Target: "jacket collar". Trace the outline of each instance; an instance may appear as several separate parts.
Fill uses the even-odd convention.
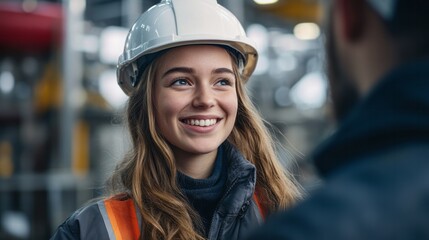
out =
[[[254,165],[244,158],[242,154],[230,143],[226,141],[222,146],[224,150],[223,156],[228,167],[228,174],[224,196],[223,196],[218,207],[218,212],[223,215],[238,214],[242,209],[244,203],[252,198],[256,182],[256,170]]]
[[[351,162],[360,157],[372,153],[407,142],[414,141],[429,140],[429,59],[423,61],[407,64],[400,67],[390,73],[364,98],[344,120],[338,128],[336,132],[317,148],[312,155],[316,166],[322,176],[327,176],[344,165]]]

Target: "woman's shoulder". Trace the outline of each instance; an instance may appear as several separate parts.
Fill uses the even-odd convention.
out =
[[[119,204],[124,201],[127,202],[132,199],[128,199],[121,195],[117,195],[109,198],[100,199],[96,201],[93,201],[85,206],[77,210],[70,216],[59,226],[54,234],[51,239],[109,239],[108,231],[105,224],[106,218],[106,203],[114,203]]]

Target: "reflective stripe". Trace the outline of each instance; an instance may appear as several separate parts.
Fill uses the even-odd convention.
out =
[[[116,240],[116,238],[113,231],[108,215],[105,206],[104,201],[98,201],[98,203],[97,203],[101,214],[110,240]]]
[[[256,204],[261,215],[263,220],[265,220],[266,216],[266,212],[267,213],[265,208],[259,201],[259,197],[257,195],[256,190],[254,194],[253,193],[253,198]]]
[[[127,240],[138,239],[140,234],[139,221],[137,217],[136,209],[133,200],[129,199],[123,200],[115,198],[110,198],[99,202],[99,206],[110,239],[121,240]]]
[[[141,214],[137,212],[137,210],[136,211],[136,213],[138,222],[138,226],[142,226],[142,218]],[[137,206],[137,205],[134,201],[134,208],[137,209],[139,208]]]

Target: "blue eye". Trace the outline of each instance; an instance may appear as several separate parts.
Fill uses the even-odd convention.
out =
[[[215,84],[225,86],[231,85],[231,81],[227,79],[224,79],[220,80]]]
[[[171,85],[180,86],[190,85],[186,79],[177,79],[173,81]]]

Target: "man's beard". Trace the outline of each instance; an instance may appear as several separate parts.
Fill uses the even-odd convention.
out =
[[[353,83],[352,79],[350,78],[345,65],[340,61],[337,47],[335,39],[333,32],[333,23],[331,18],[329,28],[327,34],[326,55],[327,53],[327,71],[330,87],[330,92],[333,105],[334,116],[337,121],[340,122],[347,116],[357,103],[359,100],[359,94],[357,88]]]

